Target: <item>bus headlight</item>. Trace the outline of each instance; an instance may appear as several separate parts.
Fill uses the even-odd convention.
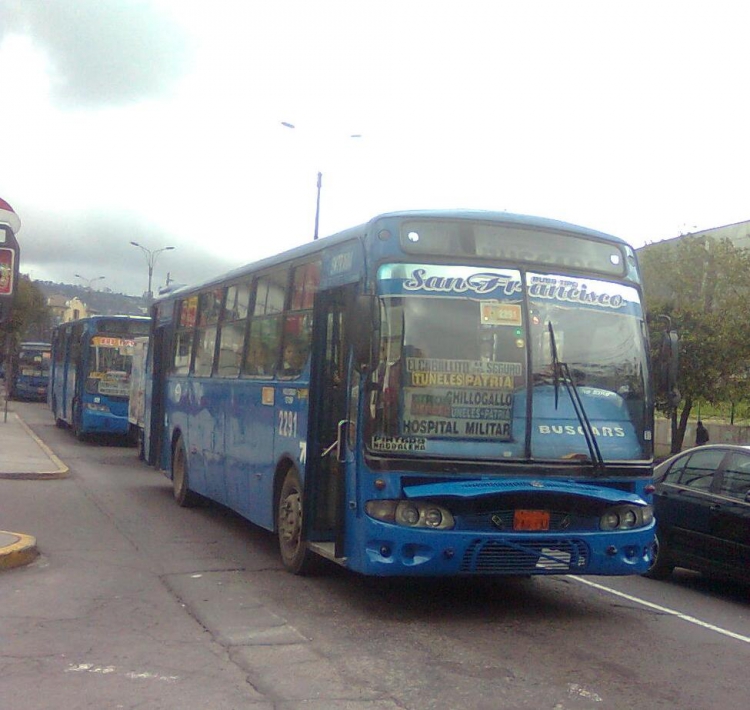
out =
[[[652,506],[646,506],[620,506],[608,509],[604,513],[600,518],[600,529],[605,531],[624,530],[647,526],[653,521],[653,511]]]
[[[96,403],[85,403],[85,408],[90,411],[93,411],[105,413],[111,412],[109,406]]]
[[[452,514],[445,507],[426,501],[382,500],[372,500],[366,502],[365,509],[368,515],[380,521],[393,523],[406,527],[441,529],[452,529],[455,524]]]

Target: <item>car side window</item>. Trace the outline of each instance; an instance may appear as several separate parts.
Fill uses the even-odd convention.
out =
[[[682,473],[689,458],[688,456],[684,456],[673,462],[673,463],[665,475],[663,481],[669,483],[677,483]]]
[[[725,455],[725,451],[719,450],[701,450],[694,453],[689,457],[679,479],[679,485],[685,486],[697,490],[709,490],[715,473]]]
[[[720,483],[718,493],[730,497],[745,500],[750,490],[750,456],[736,452],[731,454],[724,470],[722,479]]]

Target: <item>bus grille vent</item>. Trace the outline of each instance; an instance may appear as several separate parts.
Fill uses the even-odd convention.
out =
[[[590,555],[588,546],[583,540],[569,539],[548,539],[544,541],[526,541],[520,542],[475,540],[466,551],[463,557],[460,572],[475,574],[520,574],[533,573],[537,574],[570,572],[581,573],[587,567]]]

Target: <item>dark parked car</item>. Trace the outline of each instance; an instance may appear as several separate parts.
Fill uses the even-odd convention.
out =
[[[654,561],[646,576],[658,579],[667,578],[676,566],[683,567],[750,583],[750,446],[728,445],[704,445],[684,451],[659,464],[655,471],[654,509],[657,525],[656,552]]]

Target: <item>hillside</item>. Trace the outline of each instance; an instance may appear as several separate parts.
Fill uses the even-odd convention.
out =
[[[94,290],[83,286],[43,281],[34,281],[34,283],[46,297],[59,296],[67,300],[77,297],[95,313],[105,315],[141,315],[145,313],[144,298],[116,293],[106,290]]]

